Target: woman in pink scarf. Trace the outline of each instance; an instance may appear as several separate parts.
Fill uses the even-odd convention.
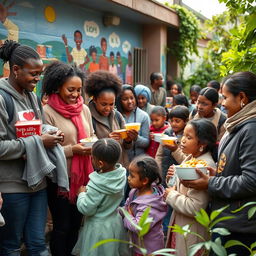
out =
[[[84,82],[84,73],[77,68],[61,62],[55,62],[48,66],[45,72],[43,82],[43,93],[49,96],[48,104],[44,106],[44,110],[46,121],[49,124],[59,128],[64,132],[65,136],[64,141],[62,145],[66,156],[68,169],[70,180],[70,189],[69,193],[59,192],[56,184],[49,182],[48,187],[48,202],[53,221],[53,230],[50,241],[50,248],[53,256],[70,256],[77,239],[79,229],[81,224],[82,216],[78,211],[76,207],[76,194],[79,187],[87,184],[89,175],[93,170],[91,160],[91,148],[85,148],[79,141],[84,138],[93,136],[94,133],[92,123],[91,115],[87,106],[83,104],[83,99],[81,95]]]

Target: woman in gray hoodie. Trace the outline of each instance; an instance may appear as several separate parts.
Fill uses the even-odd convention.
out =
[[[37,186],[33,189],[29,187],[27,183],[22,178],[26,161],[26,151],[25,144],[26,140],[30,140],[32,145],[31,137],[23,138],[17,138],[14,124],[18,121],[23,121],[35,119],[42,119],[42,114],[36,96],[33,91],[40,78],[43,68],[43,63],[36,51],[30,47],[19,44],[13,41],[5,41],[0,50],[0,58],[5,62],[9,62],[10,68],[10,73],[9,77],[0,79],[0,88],[1,92],[0,99],[0,188],[4,203],[1,211],[5,221],[5,226],[1,227],[0,232],[0,256],[6,255],[15,256],[20,255],[20,251],[21,239],[25,242],[27,250],[29,255],[38,255],[43,256],[48,254],[45,243],[44,233],[46,220],[47,208],[46,182],[44,180]],[[54,146],[64,138],[56,133],[52,134],[47,133],[38,137],[42,147],[49,148]],[[41,156],[35,153],[35,159]],[[11,113],[10,108],[14,111]],[[10,99],[9,103],[6,99]]]

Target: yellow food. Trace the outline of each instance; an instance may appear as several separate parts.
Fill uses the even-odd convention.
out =
[[[180,167],[205,167],[207,166],[207,162],[206,161],[193,158],[190,160],[186,161],[186,162],[181,164]]]
[[[97,138],[95,137],[87,137],[89,138],[85,138],[80,141],[87,142],[96,142],[97,140]]]

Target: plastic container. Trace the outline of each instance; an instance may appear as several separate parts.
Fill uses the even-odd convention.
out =
[[[179,179],[186,180],[195,180],[200,178],[200,177],[197,173],[195,169],[197,168],[198,169],[205,174],[207,174],[207,167],[181,167],[178,165],[176,165],[175,168],[175,172]]]
[[[176,140],[177,142],[177,138],[175,137],[165,136],[161,138],[161,141],[162,145],[169,145],[173,146],[175,143]]]
[[[113,132],[119,133],[122,139],[126,139],[127,137],[127,130],[125,129],[121,129],[119,130],[114,130]]]
[[[134,130],[139,131],[141,127],[141,123],[129,123],[125,124],[125,126],[126,130]]]
[[[29,121],[17,121],[15,125],[16,130],[16,134],[17,138],[26,137],[34,135],[41,135],[42,131],[42,124],[41,120],[33,120]]]

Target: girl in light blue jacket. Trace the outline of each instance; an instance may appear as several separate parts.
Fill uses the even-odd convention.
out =
[[[72,252],[74,255],[87,256],[96,256],[109,255],[122,256],[129,255],[127,245],[115,242],[107,243],[94,249],[91,248],[99,241],[112,238],[126,240],[126,236],[123,224],[122,219],[117,210],[118,207],[121,202],[124,195],[124,189],[126,182],[126,169],[122,167],[122,165],[117,163],[121,153],[121,145],[113,139],[105,138],[97,141],[92,148],[92,160],[95,171],[89,175],[90,180],[86,187],[82,186],[78,192],[77,206],[79,211],[85,216],[85,222],[80,232],[78,240]]]

